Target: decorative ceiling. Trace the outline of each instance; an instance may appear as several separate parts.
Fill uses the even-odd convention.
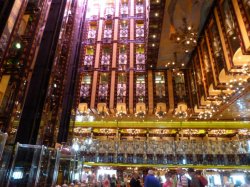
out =
[[[157,68],[185,68],[185,67],[196,44],[199,39],[199,33],[202,29],[207,17],[211,7],[213,3],[213,0],[166,0],[165,5],[160,43],[157,64]]]

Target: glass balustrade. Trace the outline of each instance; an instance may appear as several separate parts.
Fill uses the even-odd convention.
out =
[[[78,154],[85,158],[85,162],[114,163],[148,164],[177,164],[182,165],[191,164],[198,165],[196,164],[215,165],[250,165],[250,153],[249,144],[250,140],[230,141],[197,141],[191,140],[169,141],[149,141],[145,142],[141,141],[109,140],[93,140],[91,144],[87,141],[79,142],[81,145]]]
[[[7,156],[10,159],[12,154],[13,158],[11,168],[9,172],[2,167],[0,173],[1,177],[0,184],[6,186],[14,186],[17,184],[24,184],[28,186],[52,186],[57,183],[63,184],[82,180],[82,169],[87,166],[86,163],[107,163],[132,164],[143,164],[176,165],[184,166],[187,165],[214,165],[218,166],[223,165],[250,165],[250,140],[230,141],[197,141],[191,140],[169,141],[142,141],[136,140],[132,141],[124,140],[95,140],[89,139],[82,141],[74,141],[73,145],[63,145],[58,149],[52,149],[39,145],[35,145],[17,144],[13,155],[12,147],[9,150],[7,145],[2,158],[2,162],[11,163],[6,161]],[[7,182],[3,183],[6,178]]]

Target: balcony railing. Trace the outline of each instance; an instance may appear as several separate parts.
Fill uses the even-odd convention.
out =
[[[120,163],[143,164],[178,164],[183,165],[187,164],[200,165],[250,165],[250,140],[234,141],[195,141],[191,140],[171,141],[152,141],[146,142],[137,140],[132,141],[124,140],[120,141],[112,140],[94,140],[91,144],[83,143],[82,149],[78,152],[84,156],[86,162]]]

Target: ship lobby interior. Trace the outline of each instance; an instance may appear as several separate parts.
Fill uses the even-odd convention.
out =
[[[164,180],[165,171],[174,171],[178,168],[201,170],[208,180],[208,186],[218,186],[233,185],[237,182],[245,183],[245,176],[250,174],[250,0],[5,0],[0,0],[0,164],[0,186],[54,186],[79,182],[83,186],[94,186],[93,181],[99,184],[104,174],[114,175],[121,180],[129,179],[135,171],[142,177],[149,169],[154,171]]]

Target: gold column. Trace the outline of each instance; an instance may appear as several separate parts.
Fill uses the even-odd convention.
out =
[[[130,43],[130,47],[129,60],[130,64],[129,65],[130,69],[129,74],[129,111],[132,115],[134,111],[133,107],[134,108],[133,102],[134,98],[134,69],[133,71],[134,63],[134,43]],[[134,40],[134,18],[130,19],[130,33],[129,38],[130,40]],[[134,0],[131,0],[130,3],[130,16],[134,16]]]
[[[118,32],[119,28],[118,30],[119,26],[119,22],[118,19],[115,19],[114,22],[114,36],[113,40],[116,41],[118,40]]]
[[[115,90],[116,92],[115,85],[115,79],[116,75],[114,70],[112,70],[111,75],[110,91],[110,101],[109,106],[111,113],[114,113],[114,103],[115,97],[114,99],[115,95]]]
[[[148,113],[151,114],[153,113],[154,107],[153,92],[153,74],[152,70],[148,70],[148,106],[149,108]]]
[[[114,113],[114,106],[115,108],[114,104],[116,88],[115,83],[116,75],[115,70],[112,70],[111,75],[110,90],[110,101],[109,106],[111,113]],[[117,59],[116,56],[117,58],[117,53],[118,47],[117,43],[113,43],[113,47],[112,62],[112,68],[116,68]],[[117,35],[117,33],[114,34]]]
[[[100,59],[99,61],[100,57],[101,49],[101,45],[99,42],[96,46],[95,59],[94,68],[98,68],[99,67],[99,63]]]
[[[100,20],[99,22],[98,33],[97,37],[97,41],[101,41],[102,37],[103,27],[103,20]]]
[[[115,3],[115,17],[119,17],[119,6],[120,0],[116,0]]]
[[[98,84],[98,71],[96,70],[94,70],[93,75],[92,87],[91,96],[90,109],[94,111],[95,111],[95,105],[96,95]],[[101,45],[102,44],[98,43],[96,45],[95,57],[94,68],[99,68],[99,62],[101,50]],[[100,19],[99,22],[97,37],[97,41],[101,41],[102,40],[103,24],[103,20]],[[100,12],[100,17],[103,17],[104,15],[104,11],[102,8]]]
[[[95,109],[95,105],[96,93],[97,81],[98,75],[98,71],[94,71],[93,76],[92,89],[91,96],[90,109],[94,111]]]
[[[167,75],[168,87],[169,103],[169,109],[168,113],[172,113],[174,110],[174,96],[173,83],[172,72],[171,70],[167,70]]]

